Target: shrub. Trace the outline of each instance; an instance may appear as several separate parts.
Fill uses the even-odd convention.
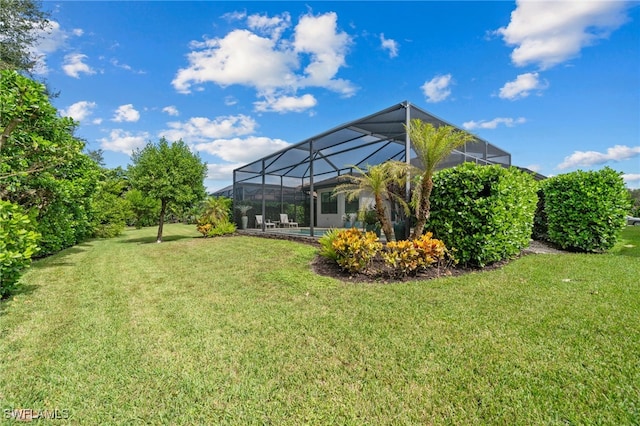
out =
[[[5,201],[0,201],[0,297],[4,297],[14,289],[17,282],[23,269],[30,265],[32,255],[38,251],[37,243],[39,235],[33,231],[31,222],[27,215],[24,214],[19,206]]]
[[[197,229],[205,238],[230,234],[236,232],[236,225],[230,222],[232,199],[225,197],[209,197],[204,201],[201,209],[202,213],[197,221]]]
[[[537,199],[537,184],[530,175],[515,168],[504,168],[500,166],[481,166],[471,163],[465,163],[456,167],[439,171],[434,177],[434,185],[431,197],[431,215],[426,228],[449,247],[456,249],[456,258],[462,264],[482,267],[487,264],[515,256],[530,242]]]
[[[546,215],[546,227],[549,241],[564,249],[592,252],[604,251],[613,247],[621,230],[625,224],[625,216],[628,211],[630,201],[621,174],[608,167],[597,171],[578,171],[556,176],[547,180],[542,187],[545,202],[538,211],[538,221],[545,222],[544,216]]]
[[[328,230],[324,235],[319,238],[320,250],[319,254],[322,256],[331,260],[337,261],[338,255],[333,247],[333,243],[338,235],[341,231],[335,228],[331,228],[333,229]]]
[[[365,272],[372,260],[381,249],[382,245],[379,241],[375,233],[371,232],[364,233],[354,228],[340,231],[336,236],[332,244],[333,248],[337,256],[336,261],[341,268],[351,273]]]
[[[205,238],[219,236],[229,234],[233,234],[236,230],[236,225],[228,221],[224,222],[220,222],[214,227],[211,223],[198,223],[197,229]]]
[[[435,264],[440,264],[451,257],[444,243],[440,240],[432,238],[432,234],[429,232],[414,240],[404,240],[393,242],[388,242],[382,256],[386,264],[393,269],[396,275],[408,275],[428,268]]]
[[[228,222],[220,222],[215,226],[210,229],[209,230],[206,236],[209,237],[213,237],[225,235],[229,234],[233,234],[236,230],[236,226],[234,223]]]

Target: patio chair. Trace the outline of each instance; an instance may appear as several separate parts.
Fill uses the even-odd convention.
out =
[[[256,228],[260,228],[261,230],[262,226],[263,219],[262,215],[257,215],[255,216],[256,220]],[[275,228],[275,224],[270,222],[265,222],[265,227],[268,228],[272,227]]]
[[[281,226],[285,227],[298,227],[298,223],[293,221],[289,221],[288,216],[287,214],[280,214],[280,222]]]

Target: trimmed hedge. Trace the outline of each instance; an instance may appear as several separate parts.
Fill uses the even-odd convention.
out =
[[[431,197],[431,213],[426,228],[446,244],[460,264],[483,267],[488,264],[515,256],[530,243],[534,217],[537,201],[537,184],[532,176],[515,168],[504,168],[500,166],[480,166],[473,163],[465,163],[455,167],[439,171],[434,177],[434,185]]]
[[[616,242],[620,232],[625,225],[625,217],[628,212],[630,203],[629,196],[620,173],[608,167],[597,171],[577,171],[553,177],[546,180],[541,187],[543,198],[536,213],[536,237],[546,239],[564,249],[588,252],[599,252],[609,250]]]
[[[23,269],[27,268],[31,263],[31,258],[38,250],[37,244],[39,235],[33,231],[31,221],[19,206],[5,201],[0,201],[0,297],[6,296],[14,289]]]

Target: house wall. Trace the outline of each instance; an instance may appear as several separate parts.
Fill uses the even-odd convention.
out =
[[[329,189],[317,190],[318,195],[316,199],[316,222],[315,226],[329,228],[331,227],[340,228],[344,227],[344,223],[341,217],[348,212],[345,211],[346,202],[345,204],[345,194],[340,194],[336,195],[337,199],[337,213],[333,214],[323,214],[321,205],[322,193],[331,193],[334,188],[327,188]],[[368,194],[364,194],[359,197],[359,210],[366,209],[374,205],[375,201],[372,195]]]

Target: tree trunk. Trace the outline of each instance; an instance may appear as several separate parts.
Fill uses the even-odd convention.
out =
[[[157,236],[157,243],[162,243],[162,239],[164,220],[167,205],[167,201],[163,199],[162,201],[161,199],[161,210],[160,214],[158,231]]]
[[[414,239],[421,237],[424,231],[424,227],[430,215],[430,197],[433,187],[433,181],[431,177],[427,178],[428,179],[423,179],[422,186],[422,191],[420,203],[420,208],[417,217],[417,222],[413,233],[411,238]]]
[[[380,196],[376,194],[375,199],[376,211],[377,215],[382,227],[383,232],[388,243],[395,240],[394,232],[390,222],[385,213],[384,202]]]

